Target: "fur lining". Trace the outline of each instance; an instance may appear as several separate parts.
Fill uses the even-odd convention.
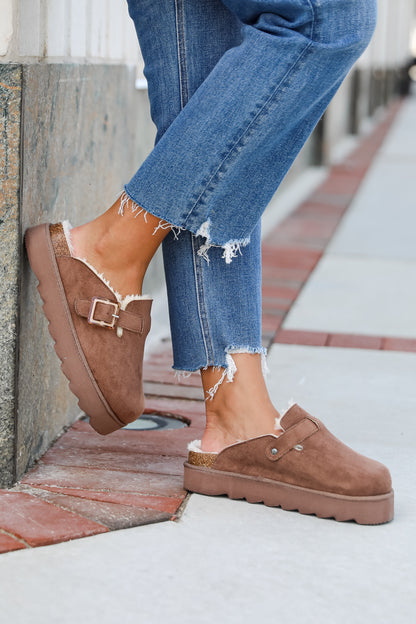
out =
[[[190,442],[189,442],[187,447],[188,451],[191,451],[197,453],[203,453],[205,452],[201,450],[201,440],[194,440]],[[210,454],[212,454],[211,451]]]
[[[280,429],[284,430],[282,426],[281,425],[281,421],[282,419],[293,405],[295,405],[295,401],[292,399],[291,398],[288,402],[288,406],[284,412],[280,414],[280,417],[275,419],[275,429]]]
[[[103,274],[98,272],[85,258],[76,258],[85,264],[111,291],[116,298],[122,310],[125,310],[127,306],[131,301],[138,300],[150,300],[153,298],[148,295],[130,294],[123,297],[118,291],[113,288],[109,281],[105,278]]]
[[[197,453],[203,453],[205,452],[201,450],[201,440],[194,440],[190,442],[189,442],[187,447],[188,451],[191,451]],[[275,431],[280,430],[284,431],[280,424],[280,422],[283,417],[294,403],[293,400],[287,409],[280,417],[275,419]],[[280,436],[276,434],[270,434],[272,435],[276,435],[276,438]],[[209,453],[212,454],[212,452]],[[234,445],[229,445],[232,446]]]

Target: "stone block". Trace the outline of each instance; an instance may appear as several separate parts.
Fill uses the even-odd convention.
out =
[[[9,552],[26,548],[26,546],[20,541],[15,538],[4,533],[0,532],[0,554],[7,552]]]
[[[89,468],[104,470],[109,466],[114,470],[121,470],[125,472],[138,473],[150,473],[183,476],[183,458],[176,456],[169,456],[165,454],[158,455],[153,453],[149,454],[142,453],[138,454],[132,452],[128,449],[114,451],[101,448],[93,449],[79,449],[75,447],[64,450],[58,447],[54,446],[42,457],[42,463],[47,465],[81,467],[88,469]]]
[[[0,491],[0,526],[6,531],[23,540],[30,546],[41,546],[102,533],[109,530],[101,524],[66,510],[22,492],[8,492]]]
[[[89,500],[96,501],[119,504],[125,506],[136,507],[164,512],[170,515],[174,514],[183,502],[183,497],[172,497],[164,496],[144,495],[128,492],[108,492],[49,486],[42,486],[41,490]],[[33,495],[35,494],[33,486],[30,490]]]
[[[150,492],[157,496],[180,497],[184,496],[183,483],[183,476],[148,473],[136,473],[118,470],[87,469],[78,467],[45,465],[38,465],[22,479],[22,484],[34,486],[49,486],[72,487],[75,482],[79,488],[85,490],[89,489],[118,492],[133,492],[146,495]]]
[[[111,205],[123,187],[151,149],[154,141],[154,129],[150,117],[146,93],[135,90],[135,68],[126,66],[50,64],[0,65],[1,124],[0,157],[1,182],[0,247],[2,287],[0,295],[0,308],[3,325],[0,340],[2,374],[0,380],[0,487],[7,487],[24,474],[79,413],[76,400],[69,391],[67,381],[61,372],[36,288],[37,282],[29,267],[22,243],[22,234],[29,227],[45,221],[54,222],[67,218],[75,225],[91,219]],[[151,266],[145,288],[151,294],[159,290],[164,277],[160,253]],[[20,10],[26,9],[21,1]]]
[[[104,502],[81,498],[60,493],[55,493],[42,490],[32,490],[32,495],[54,505],[63,510],[76,514],[81,517],[100,524],[111,530],[123,529],[146,524],[170,520],[171,514],[151,509],[145,509],[128,505],[116,504],[109,502]]]
[[[2,321],[2,330],[0,334],[0,365],[2,373],[0,379],[0,487],[11,485],[15,477],[15,416],[17,407],[16,388],[16,368],[17,348],[20,250],[19,200],[21,97],[21,66],[1,64],[0,69],[0,104],[1,108],[0,121],[0,210],[0,260],[1,272],[0,313]]]

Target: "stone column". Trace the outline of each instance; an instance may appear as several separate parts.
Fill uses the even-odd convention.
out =
[[[0,317],[1,321],[0,342],[0,487],[6,487],[12,484],[15,478],[15,419],[17,408],[16,383],[17,366],[19,278],[21,261],[20,244],[19,199],[21,104],[21,81],[22,69],[20,65],[0,65],[0,97],[1,105],[0,128],[0,261],[1,268],[0,303]]]
[[[0,379],[0,487],[8,487],[21,477],[80,413],[76,399],[70,392],[53,347],[37,289],[37,281],[30,269],[23,245],[23,233],[29,227],[42,222],[56,222],[67,218],[75,225],[89,220],[109,207],[153,145],[154,129],[150,119],[146,92],[135,90],[135,68],[123,65],[104,65],[36,63],[19,65],[0,64],[0,90],[2,106],[0,145],[1,184],[0,247],[1,266],[0,313],[1,324],[0,341],[1,372]],[[150,292],[159,290],[162,280],[161,257],[153,268],[153,276],[147,286]]]

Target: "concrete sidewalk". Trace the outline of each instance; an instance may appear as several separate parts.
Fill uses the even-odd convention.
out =
[[[0,599],[2,619],[13,624],[68,623],[76,621],[105,624],[138,622],[159,623],[163,618],[172,623],[266,621],[320,623],[326,621],[337,622],[406,624],[414,619],[416,568],[416,498],[414,490],[416,427],[416,353],[410,352],[416,337],[416,267],[414,174],[416,169],[416,100],[406,100],[329,247],[321,254],[318,238],[304,258],[321,258],[289,311],[269,351],[269,388],[277,407],[284,410],[292,398],[325,422],[332,431],[357,450],[389,465],[396,493],[396,518],[391,524],[369,527],[316,518],[238,501],[192,495],[179,520],[113,532],[66,543],[4,554],[0,558]],[[271,243],[265,241],[265,280],[271,273]],[[275,328],[280,309],[269,308],[265,325]],[[345,344],[362,348],[335,346]]]

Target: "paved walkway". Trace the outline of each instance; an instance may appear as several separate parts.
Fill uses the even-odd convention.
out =
[[[90,621],[105,624],[137,622],[242,622],[270,618],[285,622],[407,623],[414,615],[416,498],[412,488],[416,463],[413,450],[416,439],[416,294],[416,267],[414,177],[416,162],[416,100],[407,99],[396,117],[394,109],[343,163],[332,169],[326,181],[264,240],[264,342],[269,345],[269,388],[277,406],[283,410],[292,398],[323,420],[343,441],[390,466],[396,492],[396,521],[376,528],[325,520],[238,501],[192,495],[183,511],[180,475],[186,441],[201,432],[203,406],[195,375],[179,386],[174,386],[167,344],[149,358],[145,375],[149,411],[192,420],[190,427],[168,431],[121,431],[105,439],[93,433],[85,423],[77,423],[44,457],[16,491],[0,493],[0,549],[22,549],[0,556],[0,597],[3,620],[21,623]],[[41,548],[32,547],[96,533],[104,534]],[[146,523],[152,524],[120,531],[111,530]],[[175,522],[154,522],[178,517]]]

